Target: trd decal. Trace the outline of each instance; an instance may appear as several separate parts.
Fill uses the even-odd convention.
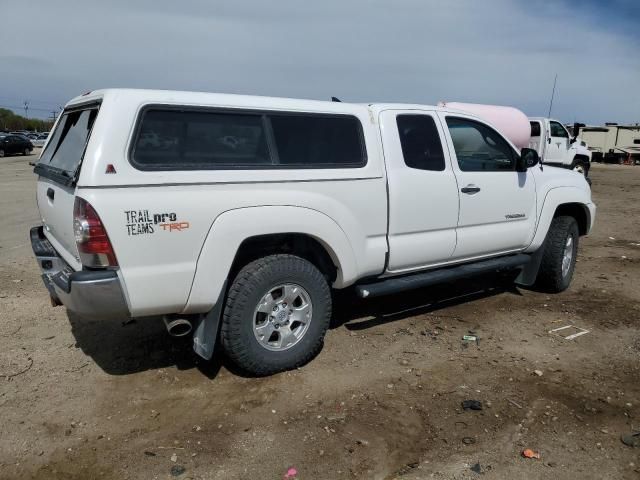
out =
[[[178,221],[177,213],[160,213],[150,214],[148,210],[130,210],[124,212],[126,216],[126,222],[127,232],[129,236],[135,236],[140,235],[153,234],[161,228],[164,231],[172,232],[177,231],[182,231],[190,227],[189,222],[183,221]]]
[[[162,230],[175,231],[181,231],[184,229],[188,229],[190,225],[189,222],[180,222],[176,223],[170,223],[168,224],[166,223],[158,225],[164,229]]]

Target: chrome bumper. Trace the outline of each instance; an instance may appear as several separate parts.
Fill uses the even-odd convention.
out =
[[[128,306],[117,272],[113,270],[75,271],[60,257],[46,237],[41,226],[31,228],[30,235],[32,248],[43,274],[42,279],[51,296],[53,303],[57,305],[63,304],[68,310],[89,319],[125,319],[130,317]]]

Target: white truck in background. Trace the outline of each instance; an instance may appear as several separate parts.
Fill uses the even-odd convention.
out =
[[[440,102],[438,106],[464,111],[477,116],[491,123],[496,127],[519,148],[527,147],[536,151],[540,158],[541,163],[573,170],[582,174],[590,182],[588,175],[592,154],[586,143],[577,137],[577,133],[572,136],[562,123],[554,119],[539,117],[533,117],[527,118],[525,114],[516,108],[504,106],[454,102]],[[584,124],[574,123],[573,132],[578,132]]]
[[[545,164],[571,169],[588,177],[592,153],[587,147],[587,144],[575,135],[571,135],[560,121],[541,117],[530,117],[531,135],[529,147],[537,151],[540,157]],[[578,133],[580,124],[575,125],[573,131]]]
[[[502,108],[495,123],[453,108],[402,104],[357,104],[191,92],[111,89],[91,92],[71,100],[62,113],[34,170],[37,175],[37,201],[42,223],[30,229],[32,246],[53,304],[65,306],[82,319],[120,320],[135,316],[149,323],[163,317],[170,335],[193,335],[194,352],[209,360],[217,343],[231,360],[251,374],[264,375],[301,366],[319,353],[332,313],[332,290],[350,287],[362,298],[370,298],[498,270],[519,269],[518,283],[557,293],[569,287],[575,267],[579,238],[591,231],[596,211],[585,177],[560,168],[540,166],[537,152],[527,147],[529,127],[526,116],[518,121],[518,135],[507,134],[517,112]]]

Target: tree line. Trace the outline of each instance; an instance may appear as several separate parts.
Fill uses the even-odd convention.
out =
[[[38,131],[40,132],[45,131],[49,131],[53,125],[52,121],[36,119],[29,119],[16,114],[11,110],[0,108],[0,130],[5,131],[15,131],[19,130]]]

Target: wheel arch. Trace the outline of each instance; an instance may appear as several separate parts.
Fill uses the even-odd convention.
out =
[[[330,284],[334,283],[340,270],[340,261],[335,251],[321,239],[307,233],[290,233],[275,233],[256,235],[244,239],[239,246],[230,269],[230,277],[234,277],[241,268],[252,261],[265,256],[278,253],[295,255],[310,261],[325,277]]]
[[[221,214],[213,221],[200,252],[189,297],[183,313],[201,313],[211,309],[225,281],[244,264],[261,256],[276,253],[293,253],[309,260],[320,269],[337,288],[349,285],[357,278],[358,268],[356,257],[348,237],[338,223],[326,214],[306,207],[288,206],[258,206],[230,210]]]
[[[554,218],[561,216],[571,216],[577,220],[580,236],[586,235],[588,233],[591,222],[589,209],[583,204],[575,202],[570,202],[558,205],[555,210],[553,217]]]
[[[525,251],[530,253],[536,251],[542,244],[553,219],[560,215],[566,215],[573,216],[578,223],[580,235],[585,235],[589,233],[592,224],[591,211],[588,205],[591,201],[587,192],[582,189],[574,187],[557,187],[549,190],[546,194],[538,215],[539,219],[531,242]]]

